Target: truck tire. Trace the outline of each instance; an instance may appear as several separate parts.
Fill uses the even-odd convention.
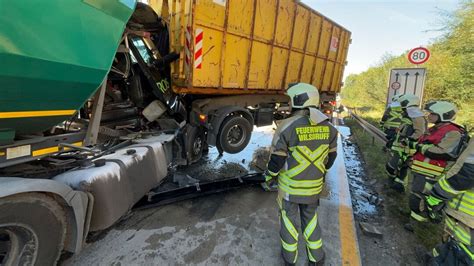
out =
[[[55,265],[60,257],[66,234],[66,218],[64,208],[52,198],[44,194],[38,193],[24,193],[0,199],[0,245],[2,245],[3,254],[0,254],[0,265]]]
[[[225,118],[221,125],[219,133],[217,139],[217,147],[220,153],[225,152],[233,154],[237,153],[243,150],[248,144],[251,138],[252,126],[249,121],[245,118],[241,116],[237,115],[232,115],[226,118]]]
[[[187,134],[186,154],[188,163],[189,164],[193,163],[201,159],[204,150],[206,146],[205,137],[202,129],[194,126],[193,126],[188,129]]]

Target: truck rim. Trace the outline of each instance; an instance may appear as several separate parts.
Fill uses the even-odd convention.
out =
[[[227,136],[227,141],[229,145],[233,147],[237,147],[243,144],[245,140],[246,136],[246,131],[239,125],[233,125],[229,130]]]
[[[0,228],[0,265],[33,265],[36,260],[37,255],[38,239],[37,235],[28,226],[16,224],[17,225],[8,225]]]
[[[203,146],[202,142],[202,138],[199,136],[198,135],[194,141],[193,146],[193,155],[197,156],[198,155],[200,154]]]

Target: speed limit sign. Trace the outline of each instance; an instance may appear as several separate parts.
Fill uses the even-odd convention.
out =
[[[411,63],[416,64],[422,64],[426,62],[429,58],[430,57],[430,53],[429,50],[423,47],[419,47],[411,50],[410,51],[408,54],[408,59]]]

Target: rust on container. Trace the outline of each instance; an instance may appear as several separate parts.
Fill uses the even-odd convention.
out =
[[[321,82],[319,87],[318,88],[323,91],[325,91],[323,87],[324,83],[324,77],[326,76],[327,62],[326,60],[324,63],[324,64],[322,77],[320,82]],[[327,48],[326,53],[325,59],[329,59],[329,54],[331,46],[330,42]],[[330,29],[331,34],[330,37],[332,37],[334,33],[334,25],[331,25],[331,31]]]
[[[174,92],[185,93],[221,95],[227,94],[280,93],[284,93],[287,84],[291,82],[305,82],[313,84],[322,91],[339,92],[349,45],[350,32],[330,19],[296,0],[250,0],[246,1],[226,0],[155,0],[150,3],[160,2],[173,16],[167,22],[171,31],[171,47],[180,52],[179,62],[174,63],[172,68],[173,88]],[[196,48],[196,32],[203,32],[203,39]],[[186,53],[182,53],[182,47],[185,47],[186,39],[192,39],[186,48]],[[331,48],[331,40],[335,42],[336,35],[338,43],[337,48]],[[196,69],[196,55],[202,64]],[[197,56],[195,50],[202,46]],[[162,3],[172,1],[167,6]]]
[[[315,51],[316,56],[315,61],[313,65],[311,80],[311,84],[314,84],[314,74],[316,70],[316,66],[318,57],[318,53],[322,40],[322,36],[324,20],[325,20],[324,17],[319,16],[321,19],[319,33],[318,40],[318,44],[316,48],[316,53]]]
[[[250,42],[250,46],[247,57],[247,68],[244,85],[244,89],[247,90],[248,90],[248,85],[250,72],[251,64],[251,57],[253,49],[254,37],[255,25],[256,13],[257,5],[257,1],[254,1],[253,9],[253,13],[251,23],[251,29]]]
[[[223,40],[221,52],[221,59],[220,68],[225,70],[225,54],[227,41],[226,39],[227,35],[227,31],[229,15],[230,0],[228,0],[228,2],[226,6],[225,7],[225,16],[224,21],[223,36]],[[220,75],[219,78],[219,89],[221,89],[222,91],[223,85],[223,75]]]
[[[329,85],[328,91],[332,91],[332,88],[334,75],[336,71],[336,66],[338,62],[337,63],[339,53],[341,49],[340,50],[338,46],[338,48],[336,52],[335,62],[333,68],[331,72],[330,84]],[[338,36],[339,42],[342,40],[343,31],[341,30]]]
[[[281,88],[285,88],[286,90],[286,81],[289,69],[288,68],[290,60],[292,48],[293,48],[294,34],[295,30],[295,26],[297,17],[296,18],[298,7],[299,6],[296,6],[294,11],[291,29],[291,34],[288,52],[287,61],[284,67],[285,67],[284,74],[282,81]]]
[[[275,45],[275,38],[277,27],[278,17],[279,13],[278,11],[280,7],[280,0],[277,0],[277,4],[275,10],[275,18],[273,26],[273,30],[272,39],[270,43],[271,46],[270,51],[270,57],[268,63],[268,68],[267,66],[268,74],[265,83],[265,91],[268,91],[269,89],[269,83],[271,70],[271,66],[272,62],[274,49]]]
[[[220,89],[220,88],[198,87],[193,87],[190,89],[186,87],[177,87],[177,86],[173,88],[176,93],[180,93],[201,94],[227,94],[234,95],[243,94],[242,90],[238,90],[231,88],[224,88]],[[244,93],[247,94],[283,94],[286,92],[283,90],[277,91],[267,90],[263,90],[258,88],[254,89],[250,88]]]
[[[311,15],[311,11],[310,14],[308,18],[305,35],[305,42],[303,50],[303,58],[300,64],[299,74],[298,75],[298,79],[301,80],[301,77],[304,64],[305,60],[305,55],[307,55],[307,47],[309,39],[309,32],[311,24],[311,20],[312,16]]]

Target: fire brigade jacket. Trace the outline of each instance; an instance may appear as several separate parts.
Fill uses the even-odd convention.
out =
[[[418,144],[421,149],[413,156],[412,171],[429,177],[435,177],[441,175],[445,170],[448,164],[448,161],[454,161],[457,156],[455,153],[462,140],[461,127],[451,122],[439,123],[430,128],[427,133],[419,138]]]
[[[401,107],[399,103],[392,103],[385,111],[382,118],[380,123],[382,128],[382,129],[386,130],[387,129],[394,129],[399,128],[403,114]]]
[[[432,191],[432,195],[447,202],[448,200],[446,211],[445,209],[446,214],[460,221],[471,228],[474,228],[474,139],[471,139],[467,147],[459,157],[455,164],[450,168],[446,174],[442,176],[434,186]]]
[[[401,124],[394,142],[392,146],[392,150],[399,153],[403,156],[404,155],[413,155],[416,151],[415,147],[410,148],[405,144],[400,143],[404,140],[412,141],[416,141],[425,133],[426,129],[426,121],[423,112],[417,107],[408,107],[404,112],[401,120]]]
[[[268,172],[274,177],[278,176],[278,185],[280,197],[291,202],[303,204],[312,204],[317,202],[324,185],[324,178],[328,168],[332,166],[336,157],[337,141],[337,130],[328,120],[326,116],[318,110],[314,108],[310,108],[298,111],[291,117],[282,121],[279,125],[275,133],[272,143],[270,160],[268,164]]]

